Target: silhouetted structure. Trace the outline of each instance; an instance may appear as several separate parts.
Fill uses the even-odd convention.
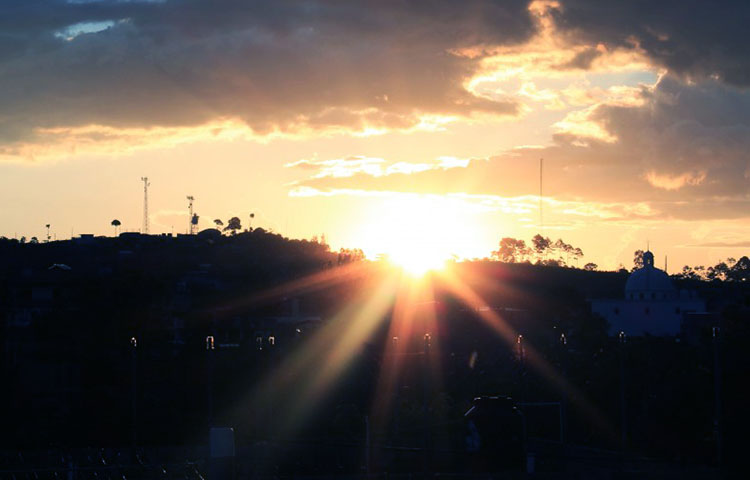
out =
[[[591,307],[593,312],[605,318],[609,324],[609,334],[615,336],[622,332],[629,336],[655,335],[662,336],[677,336],[681,334],[686,312],[705,312],[705,302],[695,296],[695,293],[687,290],[678,291],[667,274],[654,266],[654,256],[649,250],[643,254],[643,266],[633,271],[628,278],[624,290],[624,300],[592,300]]]

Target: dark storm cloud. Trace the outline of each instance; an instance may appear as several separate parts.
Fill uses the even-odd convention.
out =
[[[355,2],[337,0],[256,2],[244,0],[168,1],[99,1],[77,2],[31,0],[0,3],[0,143],[10,152],[14,142],[44,141],[34,133],[37,128],[72,127],[94,124],[115,127],[194,126],[219,118],[238,118],[258,133],[336,127],[358,129],[368,126],[402,128],[415,125],[419,113],[465,115],[480,112],[515,115],[519,106],[512,100],[494,101],[472,95],[464,89],[461,82],[475,70],[479,61],[450,53],[455,48],[524,42],[534,32],[525,1],[427,2],[389,1]],[[102,31],[77,34],[97,22],[115,22]]]
[[[553,11],[555,22],[558,28],[589,44],[603,43],[609,46],[638,46],[657,64],[667,67],[671,72],[692,77],[707,77],[716,75],[728,83],[745,86],[750,85],[750,56],[747,49],[750,14],[750,2],[745,1],[665,0],[564,0],[560,8]]]
[[[590,115],[590,119],[600,125],[618,139],[615,145],[599,145],[603,160],[618,154],[645,175],[651,173],[655,180],[650,182],[654,186],[668,189],[668,182],[658,182],[659,178],[695,177],[693,186],[688,181],[684,186],[672,185],[674,191],[686,190],[701,196],[724,196],[750,193],[750,108],[750,96],[745,91],[710,80],[693,84],[686,84],[671,76],[666,76],[652,89],[644,89],[641,93],[644,103],[639,106],[600,105]],[[567,142],[572,139],[561,136],[558,140]]]
[[[586,70],[590,68],[593,61],[601,55],[601,52],[593,48],[588,48],[575,55],[571,60],[560,65],[558,68],[562,70],[574,70],[578,69],[582,70]]]

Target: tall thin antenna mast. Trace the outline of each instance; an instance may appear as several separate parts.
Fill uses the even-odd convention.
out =
[[[143,216],[142,233],[149,234],[149,226],[148,203],[148,187],[151,185],[148,181],[148,177],[141,177],[141,179],[144,183],[144,195],[143,212]]]
[[[540,158],[539,169],[539,207],[540,225],[540,229],[543,233],[543,158]]]
[[[195,232],[194,216],[193,207],[194,197],[190,195],[186,197],[189,202],[189,232],[192,236]]]

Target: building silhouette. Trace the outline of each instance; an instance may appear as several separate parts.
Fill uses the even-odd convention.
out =
[[[685,290],[678,291],[667,273],[654,266],[654,254],[647,250],[643,255],[643,266],[630,274],[625,286],[624,299],[607,299],[593,300],[591,304],[592,312],[605,318],[609,324],[609,335],[616,335],[621,331],[630,336],[652,335],[657,336],[677,336],[681,334],[686,314],[696,312],[705,312],[706,308],[705,301],[699,298],[692,292]]]

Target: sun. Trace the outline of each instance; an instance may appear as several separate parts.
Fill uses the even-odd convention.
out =
[[[478,227],[464,203],[436,195],[408,195],[404,194],[383,200],[376,209],[366,214],[357,229],[355,242],[360,245],[371,260],[384,256],[390,264],[401,268],[411,276],[421,276],[430,271],[443,269],[448,261],[454,258],[468,257],[477,248]]]
[[[429,248],[421,248],[417,245],[405,245],[404,248],[398,248],[388,254],[388,261],[392,264],[403,269],[404,271],[412,276],[422,276],[428,272],[443,269],[448,258],[443,252],[438,251],[434,251]]]

